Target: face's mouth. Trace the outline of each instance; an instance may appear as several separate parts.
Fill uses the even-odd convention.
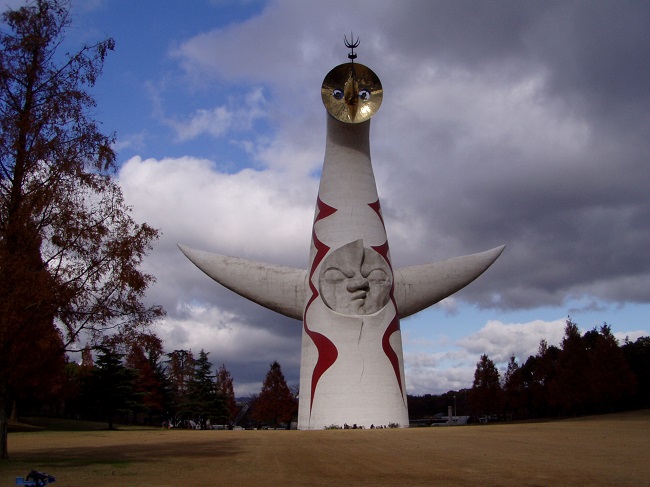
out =
[[[367,298],[367,292],[363,290],[359,290],[354,292],[352,292],[350,297],[351,301],[361,301],[365,302]]]

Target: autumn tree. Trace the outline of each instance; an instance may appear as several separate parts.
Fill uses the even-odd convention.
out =
[[[636,380],[633,373],[617,340],[611,331],[611,327],[605,323],[598,330],[595,328],[585,333],[583,337],[588,356],[588,373],[589,399],[592,406],[590,413],[607,413],[623,407],[624,403],[633,397],[636,387]]]
[[[500,375],[493,361],[485,354],[483,354],[477,364],[474,376],[474,380],[469,399],[471,409],[479,414],[495,414],[501,411],[501,396]]]
[[[226,369],[225,364],[222,364],[220,368],[217,370],[217,374],[215,380],[215,386],[218,394],[219,394],[223,397],[229,414],[228,418],[229,422],[232,422],[238,413],[234,391],[233,382],[230,372]]]
[[[150,336],[145,337],[147,341],[134,340],[129,345],[129,351],[125,359],[126,366],[132,370],[134,375],[133,386],[133,410],[147,415],[150,424],[153,415],[162,413],[164,409],[164,380],[162,374],[162,365],[159,360],[162,355],[162,342],[158,337]]]
[[[166,362],[165,373],[169,388],[170,402],[168,411],[173,417],[180,413],[184,406],[186,399],[189,382],[194,373],[194,364],[195,360],[191,350],[175,350],[165,355],[169,358]]]
[[[64,352],[86,341],[93,345],[99,344],[105,331],[110,330],[113,335],[128,336],[136,329],[144,329],[163,311],[158,307],[145,307],[141,300],[153,277],[142,272],[138,265],[159,234],[156,229],[134,221],[113,176],[117,168],[113,145],[114,135],[104,135],[92,115],[95,102],[89,91],[100,76],[106,56],[115,46],[110,38],[68,54],[60,50],[70,23],[68,0],[32,0],[21,8],[7,11],[1,16],[0,35],[0,458],[7,457],[7,405],[33,383],[26,378],[43,376],[55,364],[60,364]]]
[[[297,409],[295,399],[290,389],[287,384],[279,363],[275,360],[271,365],[262,386],[261,392],[254,404],[252,415],[256,421],[270,424],[276,426],[282,423],[290,423],[294,416]]]

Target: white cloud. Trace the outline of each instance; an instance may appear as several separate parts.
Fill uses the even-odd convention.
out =
[[[134,157],[122,166],[119,176],[127,201],[133,206],[136,218],[163,230],[162,248],[169,249],[178,242],[212,251],[251,258],[265,258],[298,264],[302,259],[306,268],[311,223],[316,193],[316,182],[308,178],[293,182],[290,188],[281,172],[246,169],[234,174],[220,173],[210,161],[188,157],[157,160]],[[298,257],[302,252],[304,259]]]
[[[238,362],[242,360],[242,351],[251,346],[260,348],[260,353],[254,357],[247,357],[247,359],[268,361],[269,359],[265,354],[264,348],[273,349],[284,345],[279,337],[272,334],[267,330],[251,328],[249,324],[234,313],[221,310],[217,307],[191,303],[178,303],[174,318],[167,318],[160,325],[161,335],[166,336],[176,336],[175,342],[180,347],[197,351],[202,348],[213,351],[221,360]]]
[[[201,108],[197,110],[185,120],[163,115],[162,121],[174,130],[178,141],[182,142],[194,139],[204,134],[217,138],[221,137],[231,131],[241,131],[250,130],[256,120],[263,119],[266,115],[264,106],[266,102],[261,88],[255,88],[240,99],[236,98],[231,98],[226,106],[219,106],[208,109]]]
[[[566,319],[559,319],[552,321],[535,320],[527,323],[503,323],[497,320],[491,320],[480,330],[460,340],[458,344],[475,357],[475,362],[481,354],[486,354],[497,364],[507,363],[510,356],[515,355],[520,363],[524,361],[531,355],[536,355],[541,340],[546,340],[549,345],[558,345],[563,337]]]
[[[478,331],[458,340],[455,344],[446,343],[430,344],[433,349],[448,349],[444,351],[405,353],[405,370],[408,393],[417,395],[434,394],[471,387],[477,362],[482,354],[487,354],[503,372],[510,357],[514,354],[520,364],[526,361],[530,355],[536,355],[541,340],[546,340],[549,345],[559,345],[564,333],[565,319],[551,321],[537,320],[525,323],[504,323],[497,320],[490,320]]]

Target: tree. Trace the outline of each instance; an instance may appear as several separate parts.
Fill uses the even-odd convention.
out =
[[[506,371],[503,378],[503,383],[504,405],[507,413],[511,418],[515,418],[522,411],[524,400],[524,390],[523,373],[513,354],[509,360]]]
[[[287,384],[279,363],[275,360],[271,365],[269,370],[263,383],[261,391],[254,405],[253,416],[256,421],[269,423],[274,426],[284,423],[290,423],[294,416],[297,410],[295,400]]]
[[[229,414],[228,419],[231,423],[235,418],[238,412],[234,391],[233,382],[230,372],[226,368],[224,363],[217,371],[215,382],[215,386],[218,394],[219,394],[224,398]]]
[[[122,362],[123,355],[110,349],[101,347],[89,382],[90,388],[89,392],[97,409],[105,414],[108,422],[108,429],[112,431],[115,416],[118,410],[127,408],[131,403],[133,396],[133,386],[134,372],[126,367]]]
[[[194,358],[191,350],[175,350],[167,354],[168,359],[166,362],[165,374],[169,388],[169,412],[172,417],[167,419],[173,420],[180,412],[186,400],[187,394],[188,384],[194,373]]]
[[[577,414],[584,413],[590,398],[589,379],[589,359],[585,343],[575,322],[568,318],[565,325],[565,334],[561,343],[561,349],[558,357],[556,375],[551,387],[550,399],[551,404],[561,409],[565,414]]]
[[[471,407],[476,413],[492,415],[498,413],[501,408],[501,395],[500,378],[499,373],[493,361],[485,354],[483,354],[477,364],[472,388],[470,392],[470,401]]]
[[[534,357],[532,373],[532,407],[535,412],[536,416],[550,416],[552,413],[551,407],[554,401],[552,397],[554,385],[557,377],[559,365],[559,358],[561,351],[558,347],[551,345],[549,346],[546,340],[541,340],[538,349],[538,354]]]
[[[162,413],[164,408],[164,392],[160,374],[158,373],[160,365],[158,361],[162,351],[162,343],[159,338],[155,348],[152,352],[151,343],[148,347],[136,341],[130,344],[130,350],[126,358],[126,364],[132,371],[134,376],[133,389],[133,407],[136,412],[140,411],[148,416],[150,424],[154,413]]]
[[[636,387],[636,380],[632,371],[617,340],[611,332],[611,327],[605,323],[598,330],[594,329],[586,333],[583,337],[588,354],[588,379],[590,398],[593,409],[589,412],[603,413],[612,412],[616,409],[624,406],[625,402],[633,397]]]
[[[187,396],[185,404],[186,410],[191,416],[200,418],[203,428],[206,419],[215,419],[221,422],[227,420],[229,413],[225,403],[225,399],[222,395],[217,393],[214,380],[214,375],[212,375],[212,365],[208,359],[208,354],[203,349],[199,352],[199,356],[194,362],[194,369],[193,374],[187,384]]]
[[[134,221],[113,176],[117,167],[112,147],[114,135],[104,135],[91,115],[96,102],[88,92],[100,75],[106,55],[115,47],[111,38],[92,45],[86,45],[74,54],[63,54],[60,49],[70,21],[68,0],[33,0],[24,7],[4,12],[0,32],[0,458],[7,458],[7,405],[30,385],[26,377],[39,377],[68,350],[73,349],[82,341],[99,344],[106,330],[117,336],[128,336],[135,330],[145,330],[163,311],[159,306],[145,307],[140,301],[154,277],[139,270],[139,265],[158,235],[157,230]]]
[[[636,393],[633,405],[638,408],[646,408],[650,407],[650,337],[644,336],[638,338],[634,343],[627,338],[622,349],[627,362],[635,377],[637,385]]]

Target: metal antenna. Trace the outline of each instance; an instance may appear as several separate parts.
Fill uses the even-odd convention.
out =
[[[344,35],[344,38],[345,46],[352,50],[351,51],[348,55],[348,58],[353,62],[355,58],[356,60],[357,55],[358,54],[354,53],[354,49],[358,47],[360,43],[359,37],[358,36],[355,42],[354,37],[352,31],[351,32],[351,37],[350,41],[347,40],[347,36]]]

